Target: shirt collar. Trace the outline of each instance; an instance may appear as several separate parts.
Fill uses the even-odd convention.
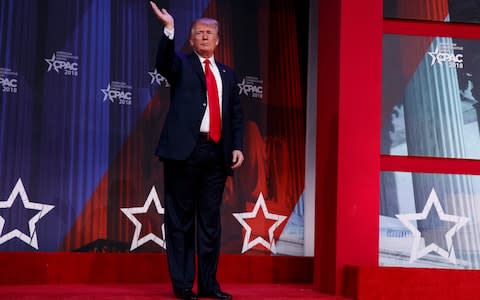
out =
[[[207,58],[203,57],[196,52],[194,50],[194,52],[197,56],[202,64],[203,65],[204,60],[207,59],[209,60],[211,65],[214,66],[216,66],[215,61],[214,55],[210,56],[212,57]]]

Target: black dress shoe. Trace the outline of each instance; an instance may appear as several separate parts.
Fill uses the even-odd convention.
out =
[[[222,299],[227,300],[232,299],[232,296],[229,294],[219,290],[218,291],[209,293],[200,293],[199,291],[199,297],[204,298],[218,299]]]
[[[179,299],[190,300],[197,300],[198,298],[198,296],[190,289],[174,289],[174,293],[175,297]]]

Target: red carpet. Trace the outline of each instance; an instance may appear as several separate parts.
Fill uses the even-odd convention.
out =
[[[473,300],[480,299],[480,270],[410,268],[390,267],[364,267],[352,266],[345,268],[344,276],[343,295],[359,300],[373,300],[380,299],[403,300],[421,300],[425,299],[446,300]]]
[[[127,300],[174,299],[169,284],[111,284],[93,285],[77,284],[59,285],[49,284],[47,285],[16,285],[0,286],[0,299],[5,300],[18,300],[51,299],[58,300],[62,299],[75,300],[114,300],[112,299]],[[273,284],[223,284],[222,288],[233,295],[233,300],[251,300],[264,299],[268,300],[287,299],[297,299],[346,300],[346,298],[325,295],[315,291],[307,285]]]
[[[174,299],[169,282],[165,255],[156,253],[22,253],[0,253],[0,300],[9,299],[15,300],[52,299],[85,300],[111,300],[116,299],[129,300]],[[348,299],[326,295],[312,289],[313,257],[293,257],[250,255],[221,255],[218,276],[224,290],[232,294],[235,300],[280,299],[318,299],[323,300]]]
[[[131,284],[170,283],[167,269],[166,257],[164,253],[84,253],[62,252],[53,253],[21,252],[5,252],[0,254],[0,285],[31,284]],[[221,255],[218,273],[218,280],[223,283],[238,283],[242,284],[259,283],[280,283],[309,284],[313,282],[313,257],[274,256],[252,255]]]

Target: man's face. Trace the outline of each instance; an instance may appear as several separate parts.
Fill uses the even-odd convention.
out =
[[[214,24],[197,23],[193,26],[190,37],[190,41],[191,45],[195,51],[203,57],[212,57],[213,53],[219,42],[218,29]]]

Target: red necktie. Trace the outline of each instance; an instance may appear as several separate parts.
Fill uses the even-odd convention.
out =
[[[205,69],[205,75],[207,87],[208,101],[210,122],[209,137],[216,142],[220,141],[221,131],[221,122],[219,102],[218,91],[216,81],[214,76],[210,68],[210,62],[207,58],[205,61],[204,59]]]

